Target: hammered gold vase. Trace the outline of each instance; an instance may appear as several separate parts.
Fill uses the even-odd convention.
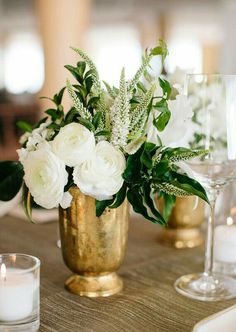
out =
[[[106,209],[101,217],[96,217],[95,210],[95,199],[89,196],[84,195],[77,187],[71,187],[70,192],[73,197],[72,202],[70,207],[66,209],[59,208],[59,218],[62,254],[64,261],[67,266],[74,274],[66,280],[65,285],[66,289],[75,294],[91,297],[106,296],[112,295],[122,290],[123,286],[123,281],[116,273],[123,261],[125,252],[128,234],[129,220],[129,206],[127,200],[117,209]]]
[[[159,240],[162,244],[173,247],[177,249],[188,248],[192,248],[201,245],[204,241],[201,230],[201,226],[204,221],[204,209],[205,203],[200,199],[198,199],[198,205],[194,208],[196,201],[196,196],[189,196],[187,197],[177,197],[175,206],[172,211],[171,215],[168,222],[168,226],[162,229],[159,236]]]

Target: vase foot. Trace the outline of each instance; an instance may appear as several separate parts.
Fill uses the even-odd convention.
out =
[[[192,248],[201,245],[203,242],[203,237],[199,228],[185,229],[174,229],[166,228],[161,230],[161,233],[159,239],[159,240],[161,244],[169,246],[174,247],[177,249],[188,248]]]
[[[101,297],[110,296],[117,293],[121,291],[123,287],[123,281],[115,272],[107,274],[98,276],[73,275],[67,279],[65,283],[65,287],[68,291],[77,295],[91,297]]]

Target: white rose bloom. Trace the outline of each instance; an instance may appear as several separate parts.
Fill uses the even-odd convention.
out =
[[[54,133],[55,132],[51,129],[46,128],[50,123],[48,122],[46,123],[42,123],[39,127],[35,129],[30,133],[28,132],[21,136],[19,143],[23,145],[24,144],[26,143],[26,147],[17,150],[19,157],[20,162],[24,163],[24,161],[27,157],[29,152],[33,151],[39,148],[43,145],[48,144],[47,141]]]
[[[71,123],[60,129],[60,131],[57,135],[52,142],[52,149],[55,154],[68,166],[73,167],[80,164],[90,157],[94,153],[95,143],[95,139],[93,133],[89,131],[86,127],[80,124],[76,123]]]
[[[119,191],[123,184],[123,180],[122,175],[125,169],[126,165],[126,161],[124,156],[121,151],[116,148],[110,143],[106,141],[100,141],[96,146],[94,154],[90,158],[80,165],[76,166],[73,173],[74,182],[84,194],[92,196],[99,200],[109,199],[115,194]]]
[[[45,208],[50,209],[58,206],[62,200],[64,193],[64,187],[67,183],[68,179],[68,174],[65,168],[65,164],[55,155],[49,149],[41,147],[41,148],[35,151],[29,152],[27,157],[23,163],[25,175],[24,178],[26,185],[28,188],[36,203]]]
[[[60,206],[64,209],[68,209],[66,208],[70,207],[71,203],[73,198],[71,194],[67,191],[68,192],[64,192],[62,199],[60,203]]]

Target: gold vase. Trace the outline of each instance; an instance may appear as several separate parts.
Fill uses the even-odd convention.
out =
[[[123,261],[127,241],[129,221],[129,206],[127,200],[117,209],[106,209],[100,217],[96,217],[95,208],[95,199],[89,196],[84,195],[77,187],[71,187],[70,192],[73,197],[72,202],[70,207],[66,209],[59,208],[59,218],[61,242],[62,253],[64,261],[67,266],[74,274],[66,280],[65,285],[66,289],[73,293],[83,296],[93,297],[104,296],[109,296],[118,292],[123,288],[123,280],[115,273]]]
[[[192,196],[186,197],[178,197],[176,200],[176,204],[172,211],[171,215],[168,222],[168,226],[161,230],[159,239],[162,244],[180,249],[185,248],[192,248],[198,246],[202,244],[204,239],[203,238],[200,227],[204,220],[204,203],[200,198],[198,201],[198,206],[194,209],[196,197]]]

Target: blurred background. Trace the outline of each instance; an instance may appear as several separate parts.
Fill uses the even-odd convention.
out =
[[[97,64],[101,78],[108,81],[112,84],[116,84],[121,67],[125,65],[128,79],[135,72],[140,63],[140,57],[144,48],[154,46],[159,38],[166,39],[170,53],[166,61],[165,72],[172,75],[173,79],[178,81],[181,74],[180,70],[195,72],[205,72],[209,73],[218,72],[236,74],[236,0],[74,0],[0,0],[0,160],[17,158],[15,151],[18,143],[20,132],[16,127],[16,123],[20,118],[33,123],[39,118],[43,108],[50,106],[49,101],[39,100],[40,95],[51,96],[59,90],[65,83],[68,72],[62,67],[66,64],[76,64],[77,56],[69,49],[70,45],[85,49]],[[160,71],[161,65],[157,62],[153,65]]]

